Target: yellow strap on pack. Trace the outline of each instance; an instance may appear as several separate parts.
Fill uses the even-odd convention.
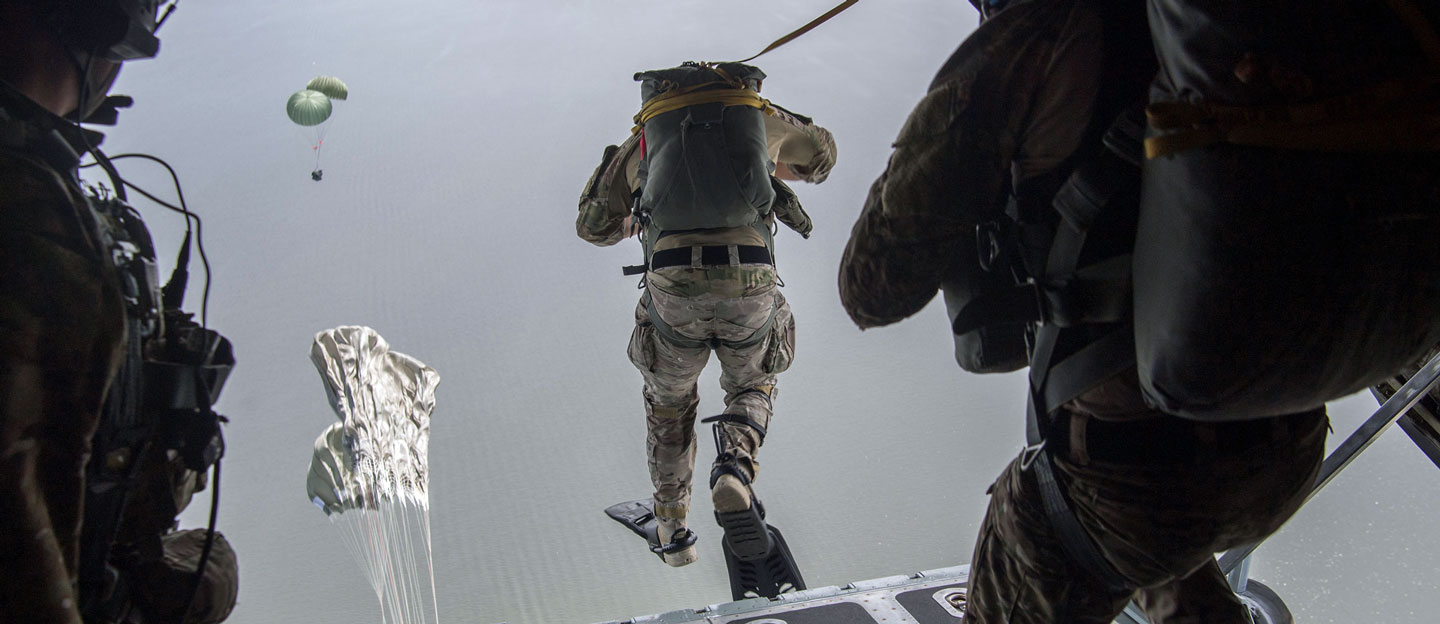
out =
[[[768,115],[774,115],[775,111],[770,102],[751,89],[721,88],[714,88],[715,85],[728,83],[712,82],[679,89],[658,95],[647,102],[634,117],[636,125],[632,130],[632,134],[639,132],[644,123],[661,114],[697,104],[720,103],[725,106],[747,106],[756,108]]]
[[[1145,109],[1149,126],[1164,133],[1144,139],[1146,158],[1155,158],[1220,143],[1272,148],[1320,151],[1440,151],[1440,100],[1434,96],[1440,88],[1440,75],[1428,75],[1417,79],[1388,81],[1356,93],[1302,105],[1240,106],[1176,101],[1153,103]]]

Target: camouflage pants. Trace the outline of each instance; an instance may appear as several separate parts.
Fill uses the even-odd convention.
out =
[[[1254,423],[1194,424],[1156,413],[1147,419],[1104,423],[1106,432],[1146,429],[1195,436],[1179,444],[1197,451],[1184,458],[1146,452],[1132,461],[1103,461],[1091,456],[1084,430],[1100,427],[1092,414],[1067,409],[1071,442],[1067,453],[1052,455],[1056,475],[1080,523],[1115,569],[1134,584],[1134,591],[1115,592],[1094,581],[1068,559],[1045,513],[1033,469],[1015,459],[993,485],[991,501],[972,559],[966,621],[980,624],[1011,623],[1109,624],[1133,597],[1153,624],[1244,624],[1250,620],[1215,563],[1213,554],[1269,535],[1296,511],[1315,478],[1323,455],[1327,422],[1323,410],[1277,418],[1269,436],[1238,452],[1227,448],[1225,427],[1255,427]],[[1127,393],[1134,374],[1096,388],[1113,396],[1117,385]]]
[[[89,242],[72,201],[51,172],[0,158],[0,572],[0,621],[36,623],[80,623],[73,586],[77,575],[84,469],[108,384],[117,366],[124,329],[124,313],[116,279]]]
[[[653,320],[645,297],[637,307],[628,356],[644,377],[644,394],[647,416],[647,454],[657,516],[683,521],[688,511],[696,451],[695,420],[699,400],[697,381],[713,350],[723,369],[719,381],[725,393],[725,413],[743,416],[768,429],[777,375],[788,368],[794,353],[794,321],[787,302],[775,285],[773,268],[722,267],[709,269],[662,269],[648,274],[648,297],[663,327]],[[762,441],[758,432],[743,424],[720,423],[721,449],[736,456],[741,467],[753,477],[758,469],[756,455]]]

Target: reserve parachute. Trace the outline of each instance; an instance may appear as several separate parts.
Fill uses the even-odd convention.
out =
[[[349,87],[339,78],[332,76],[317,76],[309,81],[305,88],[291,95],[287,101],[286,108],[287,115],[305,137],[315,155],[315,163],[311,178],[317,181],[321,180],[320,154],[336,108],[336,102],[348,100]]]
[[[345,326],[317,333],[311,348],[311,359],[322,377],[331,406],[340,421],[329,426],[315,441],[306,483],[307,499],[325,513],[360,566],[380,602],[382,623],[438,622],[428,505],[428,437],[439,374],[413,357],[390,351],[387,342],[369,327]]]

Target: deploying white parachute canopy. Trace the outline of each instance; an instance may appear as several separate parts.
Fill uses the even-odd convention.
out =
[[[435,403],[434,392],[440,376],[433,369],[407,355],[390,351],[385,339],[369,327],[345,326],[317,333],[310,355],[324,382],[329,401],[340,422],[331,425],[316,439],[306,484],[308,498],[329,517],[364,570],[381,603],[382,621],[395,623],[438,621],[430,540],[428,484],[428,446],[430,419]],[[422,557],[429,583],[419,568]]]

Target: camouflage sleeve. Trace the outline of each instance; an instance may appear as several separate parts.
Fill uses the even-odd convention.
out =
[[[938,83],[914,109],[900,133],[886,169],[871,188],[841,260],[839,286],[842,304],[858,327],[867,328],[894,323],[918,312],[935,296],[943,277],[959,269],[962,262],[975,262],[960,250],[973,247],[958,242],[974,236],[975,225],[994,216],[1003,204],[1008,174],[1006,167],[1015,141],[1002,112],[1004,104],[971,101],[971,81],[959,79]]]
[[[771,144],[772,158],[778,162],[784,163],[805,182],[818,184],[826,180],[837,159],[837,148],[833,135],[826,129],[813,123],[810,119],[776,106],[774,113],[766,118],[767,139]]]
[[[772,209],[777,219],[804,238],[808,239],[813,229],[813,224],[810,217],[803,208],[795,192],[787,185],[775,176],[771,176],[771,184],[776,193],[776,197],[772,205]]]
[[[117,281],[96,244],[79,191],[65,181],[60,173],[34,159],[0,152],[0,398],[0,525],[0,622],[80,623],[74,592],[79,559],[84,491],[84,470],[110,379],[119,363],[124,332],[124,306]]]
[[[639,135],[633,135],[619,146],[611,145],[604,150],[601,160],[582,192],[576,224],[577,235],[588,242],[600,246],[612,245],[624,239],[623,224],[624,218],[630,214],[635,160],[638,155]]]

